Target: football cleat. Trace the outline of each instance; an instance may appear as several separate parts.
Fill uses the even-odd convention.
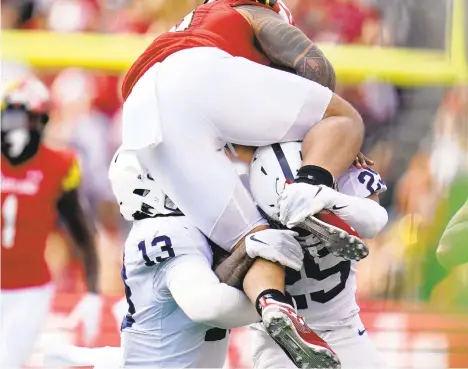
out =
[[[341,257],[347,260],[353,260],[358,261],[367,257],[369,253],[369,248],[361,237],[354,228],[349,225],[339,217],[329,210],[323,210],[315,215],[307,218],[300,224],[296,228],[309,232],[319,240],[321,244],[331,253],[337,257]]]
[[[302,317],[297,314],[292,306],[263,297],[259,301],[262,307],[262,319],[263,325],[268,333],[298,368],[310,369],[315,368],[340,369],[341,365],[337,356],[325,341],[309,328]]]

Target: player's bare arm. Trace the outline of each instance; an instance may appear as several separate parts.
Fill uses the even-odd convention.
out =
[[[215,274],[217,275],[221,282],[233,287],[240,289],[242,289],[242,284],[245,276],[255,260],[249,257],[246,251],[245,241],[230,255],[227,252],[215,245],[212,245],[212,248],[214,256],[214,266]],[[379,203],[379,195],[375,193],[367,197],[367,198],[376,202]]]
[[[268,266],[272,262],[280,268],[287,267],[297,271],[301,270],[303,263],[303,252],[301,247],[296,238],[299,234],[290,230],[274,230],[265,225],[262,225],[257,227],[238,243],[234,248],[232,253],[215,271],[215,273],[221,281],[231,286],[243,290],[247,295],[249,286],[246,286],[245,280],[249,274],[254,263],[267,263]],[[279,283],[284,283],[284,277],[281,278]]]
[[[296,27],[285,22],[278,14],[271,10],[256,6],[247,5],[236,8],[249,22],[252,26],[257,40],[263,51],[273,62],[289,68],[293,68],[299,76],[306,78],[334,90],[336,82],[334,69],[330,62],[316,44],[311,41],[303,32]]]
[[[437,257],[439,262],[445,269],[450,270],[468,262],[468,246],[467,242],[468,236],[468,200],[453,217],[447,226],[441,238],[437,251]]]
[[[246,245],[243,241],[240,246],[227,257],[215,251],[215,255],[225,259],[214,269],[215,273],[221,282],[238,289],[242,290],[243,282],[245,276],[255,260],[249,257],[246,251]],[[212,246],[214,251],[218,246]]]
[[[64,192],[57,205],[60,215],[64,218],[67,228],[75,243],[82,253],[84,264],[86,268],[86,281],[89,291],[89,292],[98,293],[98,261],[93,231],[86,218],[81,205],[79,201],[78,190],[75,189],[70,191]]]

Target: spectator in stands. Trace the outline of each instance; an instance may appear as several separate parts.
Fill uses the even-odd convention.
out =
[[[82,32],[101,31],[101,19],[102,15],[97,0],[61,0],[61,1],[53,1],[48,9],[47,24],[47,28],[55,32],[65,33],[74,32]]]
[[[107,174],[110,158],[109,154],[108,141],[109,122],[107,116],[98,110],[93,103],[97,93],[95,81],[92,75],[78,68],[63,69],[52,83],[51,90],[54,107],[47,136],[49,142],[74,148],[80,157],[83,175],[82,194],[84,204],[87,208],[87,214],[95,214],[94,223],[98,228],[99,234],[105,234],[105,238],[111,243],[119,244],[118,235],[118,228],[120,216],[110,189]],[[101,266],[105,274],[112,262],[120,263],[120,249],[114,247],[114,251],[108,250],[106,257],[106,265]],[[103,246],[101,242],[100,247],[101,251]],[[73,266],[78,264],[72,262]],[[67,271],[71,272],[72,268]]]
[[[419,283],[417,296],[423,300],[430,300],[435,288],[450,275],[449,271],[453,266],[453,253],[446,251],[453,247],[457,253],[465,249],[458,247],[451,232],[448,236],[444,235],[450,227],[451,219],[468,199],[468,122],[467,118],[468,94],[468,87],[458,87],[447,93],[438,111],[429,145],[422,146],[417,154],[412,160],[408,170],[399,182],[398,197],[403,214],[414,219],[418,218],[418,224],[414,224],[418,238],[412,246],[413,250],[408,252],[407,273],[417,274]],[[461,288],[455,279],[451,286],[455,289]],[[440,250],[436,259],[436,249]],[[464,228],[457,226],[452,229]]]
[[[36,28],[36,25],[38,18],[34,17],[37,15],[37,1],[31,0],[1,0],[1,21],[2,29],[6,29],[31,28]]]
[[[375,44],[381,28],[380,21],[380,14],[377,8],[365,4],[359,0],[318,0],[314,1],[293,1],[292,5],[298,26],[307,34],[312,38],[320,42],[329,42],[341,44]]]
[[[384,45],[389,45],[392,39],[393,29],[383,22],[384,16],[377,5],[364,0],[323,0],[305,1],[289,0],[288,5],[292,6],[298,26],[302,28],[311,38],[319,42],[325,42],[341,44]],[[399,107],[399,98],[395,88],[390,84],[370,80],[360,85],[348,86],[339,85],[337,91],[355,106],[360,112],[366,124],[366,132],[365,151],[369,152],[375,147],[373,151],[373,159],[383,167],[378,167],[379,171],[384,170],[393,152],[393,144],[387,140],[389,124],[393,123]],[[383,200],[388,204],[392,197],[393,188],[390,189]]]

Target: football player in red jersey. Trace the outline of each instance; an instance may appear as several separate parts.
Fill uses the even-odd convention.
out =
[[[18,82],[7,88],[2,98],[1,115],[2,120],[1,131],[1,214],[1,291],[0,368],[19,368],[27,362],[49,309],[53,292],[50,275],[44,256],[47,238],[56,225],[58,214],[62,216],[77,246],[81,249],[86,269],[86,280],[89,292],[78,304],[74,312],[74,317],[81,317],[85,330],[86,338],[89,342],[96,335],[100,317],[102,304],[97,285],[98,263],[92,228],[88,225],[78,198],[78,189],[80,182],[80,170],[75,155],[67,151],[54,151],[41,142],[43,129],[47,122],[50,102],[47,88],[38,80],[29,78]]]
[[[184,18],[182,22],[153,41],[127,73],[122,90],[125,101],[123,108],[122,140],[125,148],[139,151],[139,160],[193,224],[214,242],[229,252],[246,246],[244,240],[247,235],[253,240],[258,238],[254,232],[261,232],[268,227],[223,151],[226,142],[256,147],[302,139],[302,167],[294,174],[295,182],[286,186],[279,203],[280,218],[287,227],[299,226],[312,215],[323,209],[325,203],[335,204],[339,196],[334,190],[323,191],[323,186],[332,187],[335,179],[349,167],[360,150],[364,131],[363,120],[352,106],[334,93],[335,77],[333,67],[316,45],[291,23],[291,17],[279,0],[207,0]],[[244,291],[257,306],[269,334],[279,325],[283,327],[276,340],[298,366],[312,367],[324,357],[322,352],[326,344],[318,349],[310,330],[295,313],[284,294],[284,270],[275,264],[258,259],[243,280]],[[295,70],[297,75],[271,68],[272,64]],[[366,256],[349,243],[359,259]],[[312,205],[308,199],[314,199],[311,209],[304,209],[303,204]]]

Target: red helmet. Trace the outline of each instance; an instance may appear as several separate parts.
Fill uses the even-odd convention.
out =
[[[35,156],[39,149],[42,137],[43,129],[49,118],[50,103],[49,92],[43,83],[34,78],[28,78],[10,85],[2,92],[1,109],[2,122],[1,129],[1,152],[12,165],[18,165],[26,161]]]
[[[31,77],[10,84],[3,92],[2,99],[1,110],[10,109],[23,109],[30,114],[37,115],[48,116],[50,109],[50,95],[48,89],[42,82],[37,79]]]

